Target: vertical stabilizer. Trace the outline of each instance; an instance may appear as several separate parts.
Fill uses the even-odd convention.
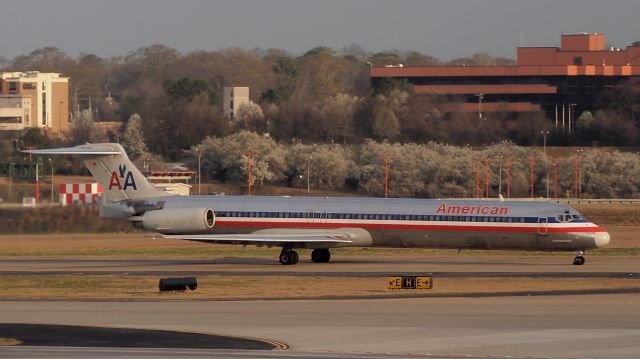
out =
[[[102,184],[104,200],[107,203],[129,200],[148,199],[166,195],[165,193],[155,188],[151,184],[130,160],[122,146],[116,143],[102,143],[98,144],[88,144],[74,147],[64,148],[22,151],[38,155],[81,155],[85,165],[98,183]]]

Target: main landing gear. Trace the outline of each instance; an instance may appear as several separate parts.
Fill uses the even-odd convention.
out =
[[[327,263],[330,261],[330,257],[331,257],[329,249],[314,249],[311,254],[311,258],[314,263]]]
[[[583,255],[584,255],[584,252],[581,250],[577,250],[576,253],[576,257],[574,258],[573,265],[583,265],[585,262],[586,261]]]
[[[284,247],[281,252],[280,257],[279,255],[279,260],[282,265],[292,265],[297,264],[299,260],[299,256],[297,252],[291,248],[288,248]]]
[[[282,265],[292,265],[297,264],[299,260],[299,256],[297,252],[291,247],[283,247],[279,257],[279,260]],[[328,263],[331,257],[329,249],[314,249],[311,254],[311,258],[314,263]]]

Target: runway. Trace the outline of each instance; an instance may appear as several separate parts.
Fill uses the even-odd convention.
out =
[[[386,358],[397,357],[457,358],[461,356],[476,358],[488,356],[498,358],[586,358],[633,359],[640,351],[640,295],[610,295],[541,297],[388,299],[372,301],[366,300],[253,301],[239,302],[45,302],[18,301],[2,302],[0,317],[5,322],[42,323],[170,330],[278,340],[291,346],[287,352],[236,353],[202,352],[221,357],[256,358],[274,357],[297,358]],[[160,353],[151,349],[150,353],[127,350],[83,355],[73,355],[73,348],[60,350],[59,355],[45,355],[49,357],[90,356],[95,357],[204,357],[197,353],[177,355],[171,350]],[[41,348],[16,348],[0,349],[0,356],[21,357],[42,357]]]
[[[381,277],[397,273],[410,274],[436,274],[442,278],[524,277],[581,278],[591,277],[598,278],[640,278],[640,259],[633,257],[593,257],[583,266],[574,266],[562,256],[530,256],[522,258],[501,256],[485,257],[406,258],[392,259],[386,258],[350,257],[346,259],[337,259],[328,264],[304,261],[294,266],[282,266],[275,260],[255,258],[179,259],[160,259],[138,258],[120,259],[80,258],[76,257],[38,258],[0,258],[0,275],[57,275],[71,274],[163,276],[161,275],[192,276],[217,275],[222,276],[276,276]]]

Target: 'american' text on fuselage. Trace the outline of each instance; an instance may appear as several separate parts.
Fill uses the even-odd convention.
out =
[[[508,215],[509,209],[508,207],[500,207],[488,206],[476,205],[478,206],[468,205],[461,206],[457,205],[447,205],[443,201],[436,210],[436,214],[452,214],[475,215]]]

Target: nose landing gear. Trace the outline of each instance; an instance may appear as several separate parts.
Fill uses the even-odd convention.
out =
[[[584,252],[581,250],[577,250],[576,253],[576,257],[574,258],[573,265],[583,265],[585,262],[586,261],[583,255],[584,255]]]

